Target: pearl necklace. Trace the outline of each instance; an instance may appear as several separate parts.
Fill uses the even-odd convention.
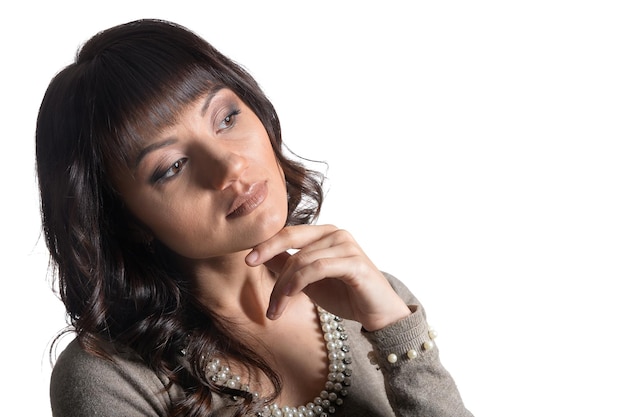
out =
[[[320,322],[326,344],[329,367],[328,378],[323,391],[308,404],[294,407],[290,406],[281,407],[276,404],[265,405],[263,410],[257,413],[256,417],[325,417],[336,412],[336,407],[341,405],[351,383],[352,371],[349,367],[351,360],[349,353],[349,346],[346,341],[348,337],[341,319],[319,307],[317,307]],[[220,359],[212,358],[206,366],[207,377],[218,385],[249,392],[257,399],[258,393],[250,391],[250,385],[242,383],[241,376],[232,373],[227,365],[221,364]]]

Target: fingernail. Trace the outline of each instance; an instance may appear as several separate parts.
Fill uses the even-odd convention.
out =
[[[248,254],[245,259],[247,263],[251,265],[255,263],[258,259],[259,257],[259,253],[255,250],[254,250]]]
[[[266,313],[266,317],[271,320],[275,320],[277,318],[276,315],[276,306],[274,305],[270,305]]]

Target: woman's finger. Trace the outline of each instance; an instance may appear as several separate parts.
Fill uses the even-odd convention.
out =
[[[284,270],[285,265],[291,256],[288,252],[282,252],[265,262],[265,264],[273,273],[279,274]]]
[[[310,225],[300,225],[298,226],[288,226],[284,228],[274,236],[256,246],[246,257],[246,262],[251,266],[256,266],[261,265],[280,253],[285,252],[291,249],[301,249],[338,230],[335,226],[329,225],[314,226]]]
[[[305,290],[308,286],[322,281],[326,279],[332,279],[341,281],[346,287],[350,287],[354,286],[354,280],[359,277],[358,268],[359,262],[351,257],[321,257],[299,269],[288,276],[281,276],[277,282],[271,295],[267,315],[271,319],[277,319],[283,313],[289,302],[289,298]]]
[[[296,273],[306,268],[310,269],[312,273],[322,274],[326,273],[315,262],[323,262],[324,259],[345,258],[349,257],[355,259],[354,267],[360,262],[365,262],[365,258],[359,247],[351,242],[343,242],[336,244],[316,244],[310,245],[297,252],[285,259],[278,277],[278,283],[280,286],[282,280],[293,280]],[[353,272],[349,270],[339,271],[342,276]],[[319,278],[332,277],[329,275],[320,275]]]

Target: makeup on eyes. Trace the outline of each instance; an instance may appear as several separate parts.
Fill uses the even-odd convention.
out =
[[[179,159],[173,164],[166,168],[159,166],[150,177],[150,183],[155,184],[164,182],[177,175],[183,170],[185,165],[187,161],[187,157]]]
[[[200,123],[209,130],[208,134],[218,135],[224,134],[232,129],[237,125],[239,117],[242,113],[241,105],[236,95],[230,90],[223,89],[211,93],[199,103],[190,105],[188,111],[200,118]],[[178,138],[174,126],[168,138],[149,144],[139,152],[135,164],[135,170],[147,159],[152,159],[151,154],[155,152],[162,154],[158,161],[153,164],[148,162],[146,168],[153,166],[152,171],[148,176],[148,182],[152,185],[163,183],[175,177],[184,170],[188,159],[184,152],[174,157],[164,149],[179,144],[184,138]],[[196,110],[200,104],[200,110]],[[187,112],[183,112],[183,117]]]

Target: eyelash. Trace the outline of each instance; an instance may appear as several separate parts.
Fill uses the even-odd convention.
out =
[[[166,181],[179,174],[181,170],[183,170],[185,165],[187,161],[187,158],[181,158],[175,162],[169,167],[165,169],[157,169],[154,173],[151,178],[151,183],[158,183]]]

